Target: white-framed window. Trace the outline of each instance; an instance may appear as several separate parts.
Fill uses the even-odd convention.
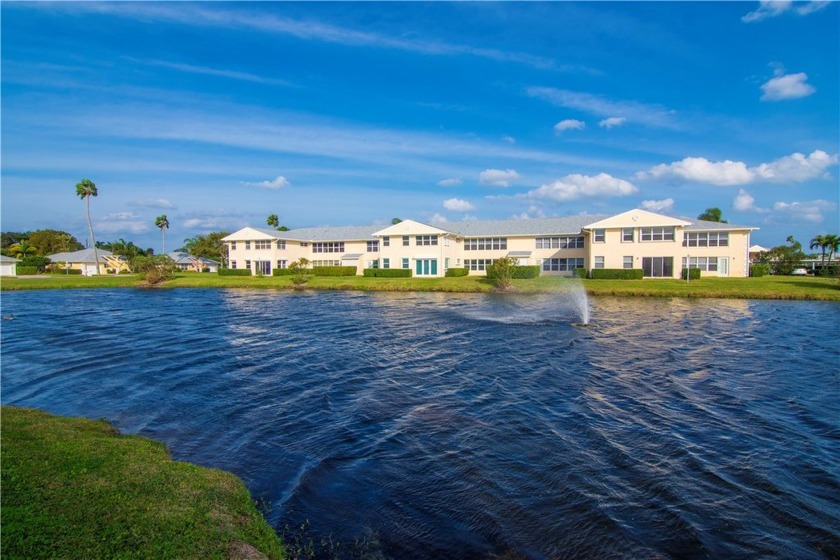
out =
[[[718,271],[718,257],[691,257],[687,260],[684,256],[682,259],[682,268],[697,268],[703,271]]]
[[[402,267],[403,269],[407,269],[410,268],[410,263],[409,258],[402,258]]]
[[[671,226],[669,227],[646,227],[640,228],[640,240],[643,242],[658,241],[674,241],[675,237],[675,228]]]
[[[470,251],[475,250],[507,250],[507,238],[472,238],[465,240],[464,250]]]
[[[277,263],[276,268],[281,269],[286,269],[287,267],[287,260],[277,260]]]
[[[367,252],[378,252],[379,250],[379,241],[367,241]]]
[[[623,259],[623,268],[626,269],[632,269],[633,267],[633,257],[631,256],[624,256]]]
[[[255,240],[254,244],[254,248],[258,250],[265,249],[270,249],[271,247],[271,241],[269,240]]]
[[[315,260],[311,262],[311,267],[336,267],[341,265],[341,260]]]
[[[307,242],[300,242],[300,246],[303,247],[308,247],[309,245],[309,243]]]
[[[558,236],[554,237],[536,237],[536,249],[563,249],[584,248],[584,236]]]
[[[383,258],[382,261],[382,268],[385,269],[389,269],[390,267],[390,259],[388,258]]]
[[[403,236],[402,237],[402,245],[405,246],[409,246],[409,236],[405,235]]]
[[[382,243],[384,247],[389,247],[390,245],[390,237],[388,236],[384,236],[382,239]]]
[[[251,270],[251,262],[250,260],[246,260],[245,263],[245,269]]]
[[[312,244],[312,253],[341,253],[345,252],[345,246],[344,242],[317,242]]]
[[[245,250],[250,250],[251,248],[251,242],[249,241],[245,241]]]
[[[231,243],[230,241],[230,250],[236,250],[236,241],[232,241]]]
[[[493,259],[464,259],[464,267],[469,270],[474,271],[486,271],[486,267],[492,264]]]
[[[683,245],[685,247],[728,247],[728,232],[687,232],[684,234]]]
[[[634,228],[622,228],[622,242],[630,242],[630,243],[634,242]]]
[[[237,267],[237,261],[233,260],[231,261],[230,262],[230,268],[232,269],[236,269]]]
[[[438,235],[415,235],[416,242],[416,246],[438,246]]]
[[[593,267],[596,269],[601,269],[605,268],[605,257],[603,256],[595,256],[594,259]]]
[[[543,259],[542,264],[542,270],[547,272],[568,271],[574,271],[575,269],[584,267],[584,258],[551,258],[549,259]]]
[[[593,233],[594,233],[594,242],[598,243],[602,243],[605,242],[605,229],[595,229]]]
[[[379,268],[379,264],[380,264],[378,259],[377,259],[370,261],[370,268],[377,269]]]
[[[284,240],[277,240],[277,249],[281,250],[285,250],[286,248],[286,241]]]

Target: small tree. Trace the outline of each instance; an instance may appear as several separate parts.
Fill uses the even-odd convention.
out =
[[[402,219],[395,217],[391,219],[391,224],[394,225],[398,224],[402,222]]]
[[[700,220],[723,223],[727,223],[727,220],[722,220],[722,212],[720,208],[715,207],[711,207],[706,209],[703,213],[698,216],[699,221]]]
[[[487,276],[493,283],[496,289],[503,291],[509,289],[512,284],[514,269],[518,261],[510,257],[504,257],[499,259],[494,260],[492,264],[487,269]]]
[[[159,284],[174,277],[176,268],[175,263],[171,258],[165,255],[159,256],[137,256],[132,262],[132,268],[138,273],[147,285],[151,286]]]
[[[801,249],[802,245],[791,236],[787,238],[788,245],[783,245],[772,248],[766,253],[766,257],[774,275],[788,275],[792,273],[794,269],[800,266],[804,255]]]
[[[268,226],[273,227],[271,228],[277,229],[279,226],[279,219],[277,215],[275,214],[270,214],[267,218],[266,222]]]
[[[299,259],[289,264],[288,267],[291,271],[290,278],[296,289],[302,289],[311,277],[311,272],[308,268],[310,261],[307,259],[302,257]]]

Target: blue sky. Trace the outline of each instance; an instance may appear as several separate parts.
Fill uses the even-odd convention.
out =
[[[840,131],[840,4],[823,2],[641,3],[268,3],[34,3],[2,2],[2,230],[57,228],[86,239],[84,205],[73,193],[77,181],[90,177],[100,190],[90,206],[97,240],[125,239],[160,250],[154,218],[164,212],[169,217],[168,248],[195,234],[265,225],[266,215],[276,213],[287,227],[389,223],[393,216],[433,223],[458,220],[616,213],[638,207],[691,218],[716,205],[730,222],[760,227],[753,240],[772,247],[792,234],[804,242],[819,233],[838,233],[838,159]]]

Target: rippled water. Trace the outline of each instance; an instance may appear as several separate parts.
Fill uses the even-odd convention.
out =
[[[175,458],[230,470],[243,478],[277,530],[311,521],[309,537],[366,543],[347,552],[389,558],[486,558],[497,553],[519,558],[819,558],[840,556],[840,307],[837,303],[597,298],[591,302],[591,326],[577,329],[575,307],[558,296],[514,296],[125,289],[3,293],[2,352],[2,403],[42,408],[58,414],[108,418],[123,431],[164,440]]]

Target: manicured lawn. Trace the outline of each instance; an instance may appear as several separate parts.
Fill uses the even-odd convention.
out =
[[[2,435],[2,558],[237,558],[285,558],[283,544],[256,509],[243,482],[230,473],[171,460],[164,445],[148,439],[121,435],[104,421],[57,417],[37,410],[5,406],[0,409]]]
[[[840,281],[829,278],[782,276],[767,276],[759,278],[708,278],[692,281],[647,279],[643,280],[584,280],[583,284],[590,295],[598,295],[660,297],[709,297],[716,298],[840,300]],[[491,292],[495,288],[485,278],[472,276],[453,278],[377,278],[357,276],[353,277],[311,277],[306,289],[329,290],[471,292]],[[139,277],[135,275],[119,276],[81,277],[46,276],[42,278],[2,278],[0,290],[114,287],[140,287]],[[172,280],[165,283],[164,287],[218,288],[292,289],[290,277],[255,277],[221,276],[210,273],[180,273]],[[569,289],[577,280],[554,277],[543,276],[530,280],[513,280],[514,291],[529,293],[543,293]]]

